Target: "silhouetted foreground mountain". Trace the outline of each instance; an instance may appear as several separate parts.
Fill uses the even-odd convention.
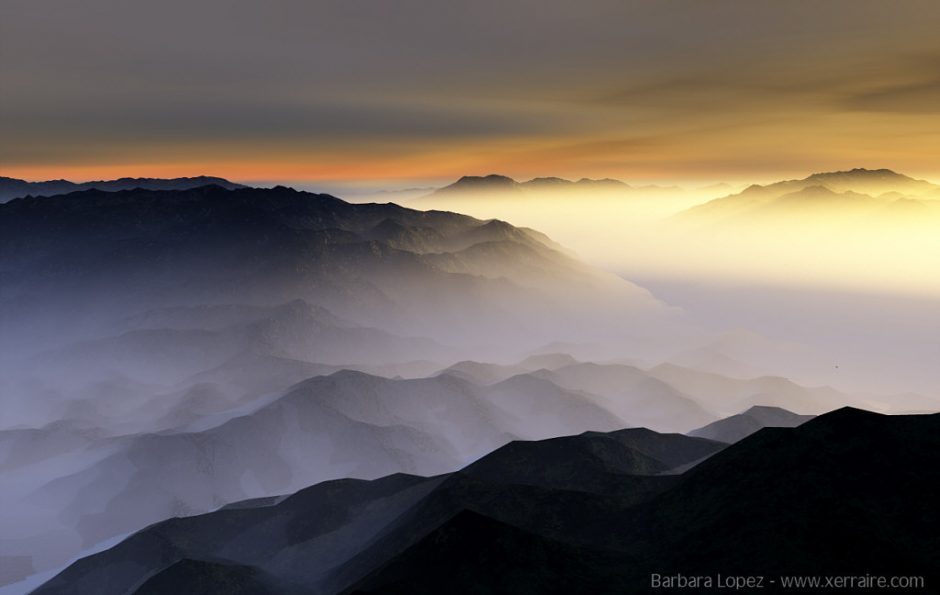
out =
[[[728,443],[734,443],[765,427],[783,427],[792,428],[808,421],[814,417],[810,415],[799,415],[778,407],[754,406],[743,413],[719,420],[688,433],[691,436],[706,438]]]
[[[0,177],[0,202],[28,196],[45,197],[92,189],[112,192],[123,190],[143,189],[148,190],[184,190],[209,185],[217,185],[227,189],[244,188],[244,185],[231,182],[223,178],[208,176],[197,176],[168,179],[152,178],[125,178],[77,183],[64,180],[55,180],[39,182],[33,182],[7,177]]]
[[[430,478],[396,475],[369,482],[346,480],[322,483],[285,498],[250,501],[197,517],[168,520],[143,530],[111,549],[76,562],[35,592],[43,594],[176,593],[633,593],[650,591],[652,573],[668,576],[763,576],[766,591],[777,591],[782,575],[924,575],[928,589],[934,589],[940,564],[940,515],[935,504],[940,477],[940,415],[886,416],[844,408],[791,429],[764,429],[730,447],[708,440],[634,430],[507,445],[457,473]],[[679,476],[650,474],[711,455],[708,459]]]

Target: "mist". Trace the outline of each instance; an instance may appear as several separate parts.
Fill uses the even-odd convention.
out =
[[[828,225],[829,210],[807,227],[801,215],[777,218],[779,230],[752,212],[743,220],[700,221],[697,212],[718,189],[628,188],[612,181],[582,182],[593,190],[580,194],[557,188],[529,190],[496,179],[510,190],[442,191],[407,202],[421,211],[392,204],[351,204],[325,194],[214,185],[166,190],[90,188],[73,194],[16,198],[0,206],[3,289],[0,461],[6,488],[0,498],[4,584],[60,567],[102,543],[164,519],[204,513],[244,499],[280,497],[321,481],[342,478],[372,479],[399,472],[429,476],[454,471],[510,442],[642,426],[661,432],[691,432],[757,407],[778,407],[802,419],[848,405],[895,413],[938,409],[936,303],[926,280],[919,293],[895,287],[874,296],[857,289],[866,270],[874,280],[901,274],[873,259],[812,288],[790,274],[790,265],[821,271],[863,245],[911,235],[892,254],[920,248],[924,273],[936,256],[922,220],[902,218],[884,235],[881,214],[858,213],[859,225]],[[798,251],[779,249],[796,236],[808,238]]]
[[[465,182],[408,202],[422,208],[451,209],[503,218],[516,225],[540,228],[585,261],[643,285],[668,304],[680,308],[688,327],[712,335],[746,329],[801,346],[800,363],[781,357],[769,367],[807,382],[889,393],[911,391],[939,394],[940,374],[932,364],[940,353],[935,339],[940,319],[940,237],[940,192],[937,185],[882,170],[859,170],[794,180],[735,191],[731,187],[686,189],[677,186],[578,188],[579,184],[519,184],[518,188],[479,189]],[[761,359],[758,354],[741,354],[744,358]],[[770,371],[765,363],[753,369]]]

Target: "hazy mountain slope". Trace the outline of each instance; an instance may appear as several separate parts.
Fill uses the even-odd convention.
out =
[[[710,409],[722,415],[730,415],[755,405],[778,407],[804,414],[817,414],[856,402],[861,399],[840,392],[830,387],[803,387],[785,378],[770,376],[747,379],[730,378],[720,375],[668,364],[662,364],[651,369],[650,374]]]
[[[612,318],[625,324],[641,311],[653,316],[669,314],[648,292],[580,263],[546,244],[545,236],[497,222],[486,222],[451,213],[414,211],[393,205],[353,205],[329,196],[303,193],[284,188],[227,190],[211,186],[184,191],[92,191],[43,199],[20,200],[0,206],[0,263],[6,280],[3,312],[10,331],[31,341],[96,328],[95,324],[159,308],[226,304],[273,305],[301,298],[366,326],[432,338],[500,342],[494,338],[512,333],[535,342],[558,331],[586,334],[609,332],[601,321]],[[376,227],[396,227],[430,231],[404,241],[393,233],[376,234]],[[40,319],[45,322],[21,328],[18,321]],[[550,316],[561,308],[571,316]],[[70,295],[68,309],[61,301]]]
[[[763,376],[745,379],[691,369],[671,364],[662,364],[647,370],[624,364],[604,364],[573,362],[571,358],[554,357],[550,358],[534,358],[514,364],[503,365],[466,361],[461,362],[439,372],[464,378],[480,384],[493,384],[515,376],[540,378],[567,389],[596,396],[596,401],[631,425],[649,427],[661,431],[676,431],[687,432],[725,416],[756,406],[780,407],[808,414],[816,414],[847,405],[866,403],[866,398],[842,393],[828,387],[805,387],[782,377]],[[928,402],[911,398],[904,401],[912,404]]]
[[[498,357],[526,352],[559,336],[631,341],[625,330],[671,318],[675,313],[640,288],[577,261],[539,232],[446,212],[421,212],[389,204],[353,205],[330,196],[297,192],[287,188],[230,190],[215,185],[183,190],[89,190],[42,198],[17,199],[0,205],[0,343],[3,428],[19,428],[3,444],[15,473],[1,497],[4,552],[31,556],[38,571],[106,537],[180,511],[207,510],[225,501],[297,488],[319,479],[349,475],[376,476],[400,470],[435,472],[453,469],[515,437],[539,438],[589,429],[611,429],[625,424],[588,396],[542,382],[501,386],[470,397],[455,388],[409,386],[423,402],[400,398],[404,410],[383,417],[381,398],[399,399],[393,390],[370,403],[359,394],[345,402],[299,402],[277,398],[291,383],[344,366],[411,375],[484,351]]]
[[[429,531],[470,505],[496,514],[514,516],[531,525],[541,522],[521,508],[529,497],[558,496],[560,506],[610,507],[606,497],[592,496],[588,487],[577,482],[587,476],[596,486],[599,472],[605,489],[615,488],[616,500],[641,501],[675,482],[671,477],[645,477],[641,474],[711,454],[722,448],[722,444],[676,435],[660,435],[644,430],[627,430],[609,434],[593,433],[548,441],[511,443],[451,476],[427,479],[399,474],[373,481],[339,480],[318,484],[287,498],[246,502],[205,515],[162,522],[131,537],[115,549],[128,565],[112,578],[110,551],[78,562],[44,587],[49,592],[72,593],[102,587],[102,593],[121,592],[158,569],[171,568],[182,560],[207,560],[239,567],[254,567],[274,582],[288,580],[285,592],[291,592],[290,582],[330,593],[373,569],[377,552],[399,552],[409,540],[421,538],[414,532],[414,522]],[[511,478],[525,462],[547,474],[529,473],[518,486]],[[553,492],[560,485],[584,491],[580,496],[565,491]],[[584,467],[577,465],[586,454],[590,459]]]
[[[612,435],[636,436],[639,431],[565,438],[574,451],[553,441],[525,445],[523,460],[511,444],[452,476],[430,479],[395,476],[372,482],[328,482],[278,502],[249,503],[203,516],[165,521],[139,533],[111,549],[75,563],[36,593],[117,593],[185,559],[254,569],[277,594],[309,589],[322,593],[505,592],[541,593],[563,584],[566,593],[635,592],[648,588],[651,572],[705,575],[765,575],[765,589],[777,591],[779,575],[925,575],[930,585],[940,558],[939,519],[933,502],[939,472],[940,416],[882,416],[855,410],[839,410],[792,429],[765,429],[717,453],[681,476],[635,476],[636,467],[611,464],[623,460],[618,451],[589,446]],[[576,460],[584,460],[577,483],[579,492],[553,487]],[[674,453],[709,442],[650,434]],[[524,486],[511,481],[521,462],[528,462]],[[327,548],[332,543],[355,546],[332,556]],[[609,493],[612,479],[619,478],[622,492]],[[187,576],[186,581],[214,575],[206,570]]]
[[[637,368],[625,365],[581,363],[548,371],[535,372],[537,376],[550,380],[554,383],[573,390],[580,390],[605,397],[606,406],[633,425],[649,426],[661,431],[686,431],[699,425],[714,420],[715,416],[698,402],[667,384]]]
[[[479,362],[468,360],[459,362],[437,372],[439,374],[448,374],[458,376],[479,384],[492,384],[506,380],[514,376],[543,369],[550,370],[579,363],[574,358],[566,354],[547,354],[543,355],[532,356],[514,364],[504,365]]]
[[[884,169],[872,170],[859,168],[848,171],[817,173],[800,180],[789,180],[763,186],[753,185],[739,193],[716,199],[690,209],[680,214],[678,218],[689,220],[718,220],[735,216],[764,214],[780,216],[796,209],[805,213],[805,209],[820,210],[838,208],[845,216],[857,216],[865,212],[872,214],[881,209],[903,214],[910,197],[917,198],[938,190],[935,185]]]
[[[427,339],[403,337],[381,330],[363,327],[338,318],[324,309],[296,299],[290,303],[269,307],[231,306],[179,308],[152,311],[114,327],[116,335],[81,341],[38,354],[26,361],[36,377],[31,383],[45,385],[42,405],[74,419],[83,419],[91,426],[129,432],[160,431],[174,427],[168,415],[182,422],[213,410],[239,406],[242,402],[285,388],[308,377],[352,367],[391,366],[437,357],[451,358],[454,350]],[[102,383],[120,377],[125,387],[103,392]],[[78,409],[84,402],[89,408],[86,413]],[[206,399],[217,401],[211,406]]]
[[[687,435],[729,443],[734,443],[765,427],[783,427],[790,428],[798,426],[810,420],[814,416],[799,415],[778,407],[755,406],[742,413],[722,419],[692,431]]]
[[[544,379],[526,375],[520,375],[487,387],[486,392],[493,405],[500,410],[500,423],[517,427],[538,429],[516,432],[519,438],[534,439],[569,434],[572,427],[599,430],[611,430],[622,426],[627,422],[603,399],[585,392],[568,390]]]
[[[66,469],[30,489],[40,475],[5,497],[25,508],[22,517],[33,515],[35,527],[45,527],[50,536],[74,531],[87,545],[170,516],[205,511],[235,500],[290,492],[320,480],[342,477],[372,478],[396,472],[435,474],[456,469],[515,438],[539,439],[586,430],[612,430],[624,422],[592,401],[591,396],[564,390],[544,380],[509,381],[485,388],[447,375],[417,380],[395,380],[346,371],[301,382],[281,397],[236,409],[199,410],[193,399],[182,400],[162,416],[187,424],[176,430],[95,440],[66,430],[27,437],[0,433],[0,446],[9,441],[10,461],[16,460],[23,474],[30,472],[21,453],[28,439],[45,446],[30,459],[37,465],[50,456],[73,448]],[[22,518],[4,520],[6,524],[22,522]],[[71,446],[79,439],[80,450]]]
[[[28,196],[50,196],[92,189],[113,192],[123,190],[131,190],[139,188],[147,190],[184,190],[209,185],[216,185],[229,189],[242,188],[246,186],[220,178],[209,176],[198,176],[168,179],[150,178],[125,178],[77,183],[64,180],[57,180],[38,182],[32,182],[6,177],[0,177],[0,203]]]

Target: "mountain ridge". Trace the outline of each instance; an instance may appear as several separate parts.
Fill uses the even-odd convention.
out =
[[[931,194],[940,190],[939,186],[886,169],[871,170],[863,168],[856,168],[851,170],[815,173],[801,179],[786,180],[766,185],[754,184],[741,191],[694,206],[675,215],[678,220],[694,220],[698,218],[726,218],[762,214],[774,215],[790,207],[824,206],[828,203],[836,203],[847,208],[884,206],[889,207],[905,206],[910,202],[931,201]]]
[[[52,196],[93,189],[107,191],[114,191],[140,189],[156,190],[189,189],[202,186],[215,185],[229,189],[244,188],[248,186],[235,183],[220,177],[202,175],[191,177],[166,178],[126,177],[110,180],[100,180],[76,183],[64,179],[32,182],[20,179],[0,176],[0,203],[29,196]]]
[[[341,480],[311,486],[286,499],[247,504],[195,517],[167,520],[140,531],[117,546],[74,563],[37,590],[37,594],[85,595],[92,584],[103,595],[127,591],[127,586],[185,559],[215,561],[221,557],[234,568],[259,568],[263,586],[272,593],[291,594],[312,588],[320,593],[492,592],[541,593],[560,585],[570,593],[636,593],[648,588],[651,571],[701,575],[750,573],[765,576],[870,573],[923,576],[932,584],[940,551],[939,522],[929,487],[937,480],[940,414],[889,416],[844,407],[795,428],[764,429],[730,446],[714,443],[715,452],[679,476],[646,475],[649,461],[638,459],[639,469],[606,464],[624,460],[617,451],[589,446],[619,437],[631,444],[644,440],[641,429],[576,436],[541,442],[510,444],[456,473],[429,478],[396,475],[368,482]],[[692,438],[649,434],[675,454],[684,450],[677,445],[708,444]],[[600,465],[554,465],[558,456],[574,461],[599,456]],[[346,548],[329,555],[327,531],[337,532]],[[214,575],[207,568],[181,579],[188,585]],[[519,464],[529,476],[519,485],[513,479]],[[672,462],[687,460],[699,453],[690,450]],[[768,592],[778,592],[780,585],[767,582]],[[567,441],[586,448],[558,448]],[[858,522],[876,513],[877,523]]]
[[[180,191],[129,190],[113,192],[91,190],[45,198],[19,199],[0,205],[1,246],[7,271],[8,299],[23,309],[38,309],[40,302],[67,291],[79,291],[85,308],[104,309],[98,315],[112,315],[121,308],[148,309],[177,305],[180,300],[168,292],[185,292],[185,303],[214,303],[221,292],[243,296],[242,303],[269,304],[299,297],[367,325],[394,322],[442,326],[445,319],[454,326],[467,318],[453,315],[456,310],[481,314],[475,326],[517,302],[548,308],[545,291],[560,299],[564,287],[576,287],[584,300],[608,299],[612,308],[616,303],[667,310],[643,289],[577,261],[540,233],[493,220],[487,221],[442,211],[418,211],[391,204],[351,204],[329,195],[304,193],[287,188],[225,190],[215,185]],[[38,275],[53,262],[68,262],[75,274]],[[122,291],[100,299],[103,283],[122,278]],[[502,304],[499,308],[482,308],[481,300],[468,298],[472,292]],[[505,322],[515,327],[535,312]],[[429,291],[438,291],[443,299],[428,302]],[[149,266],[154,272],[145,278],[138,270]],[[491,248],[498,248],[499,260],[493,260]],[[382,308],[392,315],[379,315]]]
[[[766,427],[796,427],[814,418],[812,415],[799,415],[779,407],[759,406],[754,406],[743,412],[717,421],[687,433],[690,436],[701,437],[728,443],[737,442]]]

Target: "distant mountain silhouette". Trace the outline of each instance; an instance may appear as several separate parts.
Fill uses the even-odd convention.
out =
[[[621,181],[609,178],[601,179],[596,179],[582,178],[576,181],[572,181],[556,177],[539,177],[520,184],[523,189],[534,190],[574,189],[605,190],[611,191],[622,190],[628,190],[632,187]]]
[[[742,194],[749,193],[765,192],[779,196],[814,186],[822,186],[834,192],[852,192],[875,195],[891,191],[896,191],[906,194],[922,194],[938,188],[933,184],[885,169],[869,170],[862,167],[846,171],[826,172],[813,174],[800,180],[783,181],[764,186],[754,185],[745,190]]]
[[[430,478],[396,475],[373,481],[342,480],[315,485],[287,498],[250,501],[205,515],[167,520],[137,533],[111,549],[80,560],[34,592],[40,594],[126,593],[151,580],[149,594],[196,592],[200,585],[242,585],[261,593],[547,593],[632,593],[648,591],[652,574],[695,576],[762,576],[765,591],[779,592],[781,575],[924,576],[927,586],[940,578],[940,520],[935,507],[936,486],[940,479],[940,415],[886,416],[844,408],[793,428],[767,428],[729,447],[707,440],[635,430],[508,445],[455,474]],[[649,475],[665,465],[712,455],[681,475]]]
[[[870,190],[879,186],[893,190],[902,189],[908,191],[925,191],[935,188],[932,184],[886,169],[871,170],[863,168],[857,168],[847,171],[816,173],[811,175],[804,180],[808,183],[822,185],[838,191],[845,191],[850,190],[861,184]]]
[[[737,442],[759,430],[765,427],[795,427],[812,419],[813,416],[799,415],[778,407],[755,406],[742,413],[712,423],[688,433],[688,435],[730,443]]]
[[[495,174],[491,174],[484,176],[464,176],[452,184],[438,189],[433,194],[441,194],[467,192],[494,191],[514,191],[519,189],[520,184],[511,178],[506,176]]]
[[[571,357],[554,356],[532,358],[518,363],[501,365],[464,360],[437,373],[454,376],[482,385],[489,385],[515,378],[518,383],[527,378],[538,378],[569,390],[598,396],[606,408],[631,425],[649,427],[658,431],[689,432],[722,417],[753,407],[755,411],[772,410],[774,406],[812,413],[821,413],[843,406],[862,402],[856,398],[827,387],[805,387],[781,377],[764,376],[744,379],[667,364],[662,364],[647,370],[625,364],[601,364],[573,361]]]
[[[438,189],[430,194],[429,197],[452,195],[486,195],[491,194],[496,195],[505,194],[523,196],[547,192],[575,190],[604,193],[615,192],[624,192],[634,190],[631,186],[619,180],[609,178],[599,179],[582,178],[574,181],[558,177],[537,177],[525,182],[519,182],[507,176],[492,174],[485,176],[464,176],[452,184]],[[649,185],[645,190],[655,190],[661,188]],[[679,191],[678,187],[671,190]]]
[[[50,196],[91,189],[113,192],[123,190],[143,189],[148,190],[185,190],[202,186],[215,185],[228,189],[243,188],[247,186],[231,182],[223,178],[208,176],[198,176],[167,179],[155,178],[125,178],[77,183],[64,180],[56,180],[40,182],[32,182],[6,177],[0,177],[0,202],[28,196]]]
[[[689,209],[678,215],[680,219],[692,220],[701,219],[723,221],[736,216],[779,215],[792,209],[796,214],[807,214],[807,209],[838,207],[847,215],[860,209],[874,210],[887,208],[889,213],[902,213],[913,205],[920,205],[919,198],[927,199],[940,188],[923,180],[919,180],[885,169],[872,170],[858,168],[848,171],[817,173],[799,180],[788,180],[766,185],[752,185],[739,193],[716,199]]]

